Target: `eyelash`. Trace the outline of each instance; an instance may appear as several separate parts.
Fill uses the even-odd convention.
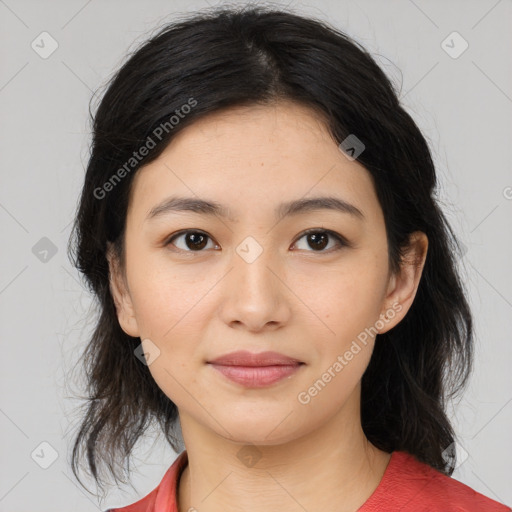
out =
[[[305,231],[297,238],[293,245],[294,245],[304,237],[310,234],[326,234],[335,239],[338,243],[338,247],[329,249],[328,251],[322,250],[316,251],[312,250],[306,252],[312,252],[322,254],[329,254],[337,251],[345,247],[350,247],[349,242],[344,237],[333,231],[325,229],[313,228]],[[200,234],[205,236],[209,239],[213,241],[212,237],[203,231],[195,229],[189,229],[180,231],[172,235],[167,240],[164,245],[167,246],[171,244],[177,237],[191,233]],[[196,253],[205,252],[205,250],[201,250],[195,251],[176,248],[177,251],[192,253]]]

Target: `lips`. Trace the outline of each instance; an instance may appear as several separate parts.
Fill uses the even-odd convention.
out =
[[[238,351],[217,358],[207,363],[229,380],[245,387],[254,388],[262,388],[278,382],[287,377],[290,377],[300,369],[305,363],[293,358],[274,352],[251,353],[246,351]]]
[[[228,366],[261,367],[264,366],[298,365],[303,363],[297,359],[286,356],[286,355],[270,351],[258,353],[253,353],[246,351],[237,351],[219,357],[207,362],[214,364]]]

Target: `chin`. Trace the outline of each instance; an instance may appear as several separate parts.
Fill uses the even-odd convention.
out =
[[[262,415],[257,417],[250,415],[244,415],[238,418],[231,416],[229,422],[219,422],[227,430],[219,429],[217,424],[214,426],[217,433],[228,440],[245,445],[250,445],[273,446],[283,444],[293,440],[301,436],[299,432],[291,429],[292,424],[287,421],[283,421],[287,414],[281,414],[274,416]],[[293,418],[291,414],[288,419]],[[295,423],[294,428],[298,425]]]

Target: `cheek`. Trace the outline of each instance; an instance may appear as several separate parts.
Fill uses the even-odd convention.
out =
[[[317,291],[308,295],[311,299],[307,304],[318,316],[322,321],[316,320],[315,324],[305,336],[315,346],[311,346],[311,373],[297,396],[297,402],[307,408],[312,416],[323,419],[329,414],[343,406],[360,381],[369,363],[373,350],[376,331],[372,328],[379,316],[380,308],[379,293],[375,291],[379,281],[379,275],[370,273],[339,272],[334,276],[317,283],[324,286],[311,288]]]
[[[149,366],[149,370],[159,387],[177,404],[187,396],[185,389],[196,381],[197,355],[200,351],[202,336],[206,329],[209,316],[206,311],[208,304],[208,295],[215,283],[214,275],[209,279],[199,278],[197,272],[192,273],[190,268],[174,268],[160,261],[146,262],[139,261],[138,267],[134,259],[131,269],[131,292],[134,309],[142,340],[150,339],[150,346],[158,355]]]
[[[378,318],[382,304],[384,285],[384,270],[367,259],[360,258],[360,261],[347,262],[342,266],[328,271],[306,274],[302,278],[295,289],[298,297],[303,298],[308,316],[314,313],[316,318],[322,322],[326,335],[337,339],[355,335],[366,327],[372,326]]]
[[[159,356],[148,368],[154,381],[163,394],[179,408],[185,410],[189,408],[191,403],[205,403],[205,391],[198,381],[197,368],[190,367],[187,358],[168,347],[166,347]]]
[[[132,284],[131,291],[135,313],[141,333],[148,337],[153,337],[168,345],[178,338],[193,336],[193,332],[199,329],[206,297],[214,284],[213,279],[199,278],[202,273],[196,272],[192,273],[191,268],[173,266],[161,263],[161,258],[154,263],[150,262],[143,263],[132,274],[131,280]]]
[[[340,409],[347,401],[357,387],[368,365],[371,355],[371,345],[360,344],[359,348],[353,352],[349,350],[351,354],[350,360],[346,358],[347,352],[338,352],[321,364],[316,366],[318,373],[312,375],[307,384],[300,389],[296,398],[298,406],[305,407],[313,417],[322,418]]]

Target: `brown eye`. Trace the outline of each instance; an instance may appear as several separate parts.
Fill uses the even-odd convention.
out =
[[[301,236],[299,240],[305,239],[307,246],[313,249],[313,252],[331,252],[331,250],[323,250],[330,245],[329,244],[330,239],[334,239],[338,245],[334,244],[334,250],[336,250],[347,245],[342,237],[336,233],[326,230],[313,229],[308,231]],[[308,250],[306,246],[298,249],[304,249]],[[333,249],[332,244],[329,249]]]
[[[301,250],[307,250],[310,252],[318,252],[327,253],[341,249],[342,247],[349,246],[348,242],[340,235],[329,230],[317,229],[311,229],[302,235],[295,244],[296,246],[302,238],[306,240],[306,247],[297,247]],[[216,246],[209,235],[201,231],[193,230],[186,230],[174,235],[167,241],[165,245],[172,245],[179,250],[186,252],[202,252],[206,248],[215,248]],[[209,240],[212,244],[208,247]]]
[[[201,252],[207,245],[208,240],[211,240],[209,236],[202,232],[198,231],[189,230],[180,233],[176,235],[169,239],[166,245],[170,244],[175,245],[178,249],[189,252]],[[175,240],[182,240],[179,245],[174,243]]]

